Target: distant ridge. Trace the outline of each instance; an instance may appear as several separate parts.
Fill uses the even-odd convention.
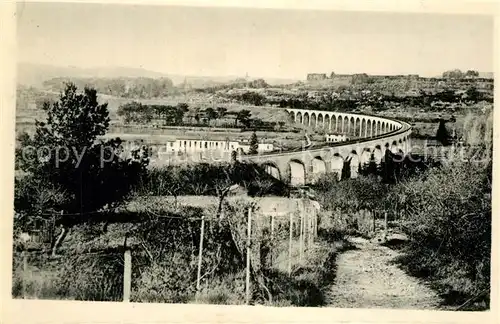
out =
[[[176,86],[185,82],[193,85],[204,84],[217,84],[230,82],[243,77],[241,76],[193,76],[162,73],[141,68],[118,67],[83,68],[68,66],[67,67],[42,64],[38,64],[23,62],[17,63],[17,83],[25,85],[38,87],[42,86],[43,82],[57,77],[76,78],[99,78],[140,77],[155,78],[168,77]],[[268,84],[289,84],[298,81],[293,79],[264,78]],[[249,78],[256,79],[259,77]]]
[[[65,67],[49,65],[28,63],[19,63],[17,66],[17,82],[20,84],[36,86],[41,86],[44,81],[57,77],[80,78],[94,77],[99,78],[135,77],[150,77],[152,78],[167,77],[167,75],[161,73],[139,68],[117,67],[91,68]]]

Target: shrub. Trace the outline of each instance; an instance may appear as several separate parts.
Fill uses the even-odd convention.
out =
[[[475,163],[466,163],[458,162],[439,169],[433,169],[424,177],[399,185],[394,188],[400,197],[404,197],[407,217],[404,228],[412,240],[407,249],[408,258],[400,259],[401,263],[412,273],[425,273],[445,295],[463,293],[463,298],[455,297],[453,303],[458,304],[468,297],[472,297],[490,288],[491,225],[491,168]],[[481,300],[489,299],[488,293]],[[471,284],[464,284],[464,280],[469,281]]]

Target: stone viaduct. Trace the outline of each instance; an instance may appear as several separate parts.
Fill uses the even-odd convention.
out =
[[[411,126],[404,122],[375,116],[347,113],[299,109],[287,109],[291,119],[298,123],[314,128],[321,128],[330,133],[347,134],[350,140],[338,143],[326,143],[292,151],[271,153],[251,156],[241,156],[242,160],[256,163],[265,167],[266,171],[276,178],[286,182],[293,186],[299,186],[313,183],[322,173],[329,172],[335,173],[340,181],[344,167],[350,168],[350,176],[356,178],[360,169],[366,167],[372,159],[376,164],[380,164],[387,150],[402,157],[408,152],[410,145]]]

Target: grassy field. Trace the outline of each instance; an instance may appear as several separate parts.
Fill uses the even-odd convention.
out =
[[[162,144],[166,141],[181,138],[194,138],[218,140],[250,140],[251,131],[243,132],[237,129],[221,129],[213,127],[201,127],[155,128],[137,125],[124,125],[117,115],[117,111],[120,106],[135,100],[128,98],[121,98],[100,94],[99,98],[101,103],[107,103],[111,121],[109,132],[106,137],[118,137],[133,140],[141,139],[154,144]],[[271,107],[262,107],[229,103],[218,103],[206,96],[192,98],[181,96],[162,99],[146,99],[136,100],[144,104],[173,105],[184,102],[188,103],[192,107],[197,107],[203,109],[209,107],[225,107],[230,112],[235,112],[244,109],[250,110],[253,118],[259,118],[266,121],[276,121],[287,120],[288,116],[283,109]],[[16,134],[24,132],[33,133],[35,120],[44,120],[46,116],[42,110],[34,109],[40,94],[27,95],[23,92],[23,96],[19,95],[18,100],[22,100],[16,111]],[[301,134],[290,132],[285,133],[265,132],[256,132],[261,141],[269,141],[280,142],[286,146],[296,146],[302,138]],[[55,92],[49,92],[45,95],[57,96]]]

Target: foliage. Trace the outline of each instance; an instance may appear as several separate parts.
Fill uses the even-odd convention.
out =
[[[258,154],[258,139],[255,131],[254,131],[251,136],[250,141],[250,146],[248,154],[252,155]]]
[[[260,167],[256,165],[234,161],[233,163],[229,163],[213,164],[203,163],[188,165],[180,165],[170,166],[149,170],[142,180],[141,185],[137,190],[138,194],[143,195],[210,195],[219,196],[221,190],[235,184],[237,184],[246,189],[249,195],[263,196],[271,194],[286,195],[287,193],[286,185],[280,182],[271,176]]]
[[[442,143],[445,146],[449,145],[451,141],[451,137],[447,129],[446,128],[445,121],[443,120],[442,119],[439,123],[438,129],[436,135],[436,139]]]
[[[63,258],[56,260],[49,260],[48,256],[31,254],[28,260],[28,273],[23,275],[23,269],[19,258],[15,256],[12,293],[14,297],[23,297],[23,280],[28,298],[41,299],[62,299],[96,301],[122,301],[123,274],[123,265],[120,261],[120,255],[116,253],[98,253],[96,254],[85,254],[67,255]]]
[[[149,161],[145,152],[132,151],[132,158],[121,158],[121,142],[119,138],[106,141],[97,141],[98,137],[104,135],[109,125],[107,104],[98,104],[96,90],[85,87],[83,93],[79,93],[75,85],[69,83],[61,94],[58,102],[45,104],[43,108],[47,114],[47,120],[43,122],[36,121],[36,133],[32,136],[26,135],[20,136],[20,145],[16,151],[16,162],[20,169],[28,174],[27,179],[19,181],[16,208],[29,213],[40,212],[40,208],[36,207],[39,197],[31,195],[39,188],[48,188],[64,195],[64,199],[53,199],[49,207],[72,213],[78,212],[82,213],[94,211],[106,206],[117,204],[126,198],[132,188],[136,185]]]
[[[163,97],[179,92],[174,87],[172,81],[168,78],[149,78],[140,77],[136,78],[58,78],[54,78],[44,82],[44,86],[56,91],[61,91],[65,88],[60,86],[65,83],[73,83],[79,88],[90,87],[96,89],[99,93],[121,97],[132,98],[152,98]]]
[[[242,110],[241,110],[237,113],[235,121],[237,125],[238,122],[242,123],[245,127],[249,127],[250,123],[250,119],[251,113],[249,110],[244,109]]]
[[[384,184],[377,177],[371,176],[338,182],[333,180],[327,185],[328,179],[322,180],[323,184],[316,187],[319,199],[326,211],[331,212],[337,228],[353,233],[359,233],[359,211],[365,209],[369,211],[387,212],[389,217],[398,221],[402,230],[411,238],[398,263],[410,273],[427,278],[442,294],[448,303],[458,306],[470,298],[477,297],[479,302],[488,303],[489,299],[488,289],[490,280],[491,230],[491,162],[485,154],[482,160],[469,158],[452,160],[439,167],[428,167],[416,172],[409,172],[398,175],[398,181]]]
[[[418,273],[426,273],[438,284],[441,291],[446,294],[461,292],[466,297],[455,299],[453,303],[461,303],[489,287],[490,279],[491,231],[491,166],[471,162],[449,164],[439,170],[435,169],[429,171],[425,178],[398,185],[394,189],[394,194],[400,198],[400,203],[405,206],[407,221],[404,228],[412,239],[407,251],[409,259],[420,260],[420,264],[402,262],[410,266],[410,271]],[[468,280],[473,284],[468,288],[459,284],[463,280]]]

